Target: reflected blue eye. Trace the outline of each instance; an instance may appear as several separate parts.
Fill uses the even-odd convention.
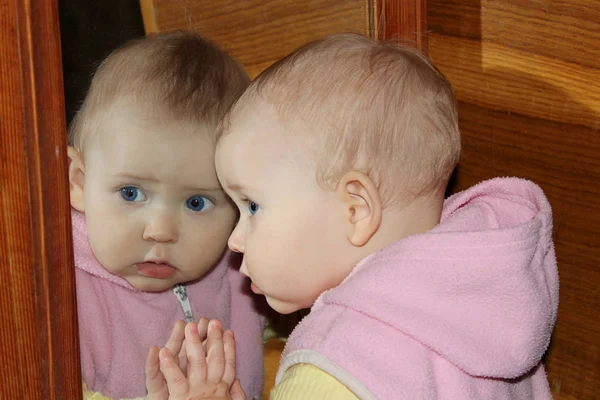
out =
[[[193,196],[186,200],[186,205],[191,211],[197,212],[204,211],[213,207],[214,205],[212,201],[207,198],[203,196],[195,195],[197,196]]]
[[[259,209],[259,205],[252,201],[249,201],[248,206],[248,208],[251,214],[254,215]]]
[[[139,189],[135,187],[129,186],[120,189],[120,194],[123,199],[128,202],[140,202],[146,200],[146,198],[143,192]]]

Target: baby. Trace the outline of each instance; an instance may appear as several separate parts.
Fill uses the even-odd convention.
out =
[[[109,55],[94,75],[89,92],[71,127],[68,152],[70,160],[69,171],[82,369],[84,381],[90,389],[114,398],[137,397],[146,395],[144,368],[149,347],[166,343],[172,327],[179,320],[193,321],[203,317],[219,319],[225,327],[235,329],[238,345],[237,362],[239,379],[250,397],[259,396],[262,390],[262,351],[261,336],[263,323],[242,275],[238,271],[239,259],[225,247],[239,214],[218,183],[214,162],[217,126],[229,107],[248,85],[249,79],[241,67],[229,56],[195,33],[175,31],[129,42]]]
[[[244,255],[240,271],[252,279],[252,291],[265,296],[272,308],[284,314],[311,306],[311,313],[293,330],[285,349],[270,399],[551,399],[549,387],[541,359],[549,343],[557,311],[558,285],[550,206],[541,189],[531,182],[511,177],[488,180],[445,200],[444,194],[461,149],[455,96],[450,84],[432,63],[413,49],[379,43],[355,34],[339,34],[306,45],[269,68],[252,83],[228,113],[216,151],[216,170],[222,185],[241,211],[240,219],[229,240],[229,248]],[[183,376],[168,352],[162,351],[160,363],[173,398],[201,399],[197,375]],[[188,349],[195,364],[203,360],[197,339]],[[231,347],[232,334],[225,334],[225,350]],[[231,387],[231,370],[221,380]]]

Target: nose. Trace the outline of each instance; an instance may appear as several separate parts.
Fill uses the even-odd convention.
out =
[[[228,246],[232,251],[243,254],[245,250],[243,238],[243,233],[242,229],[243,229],[241,221],[236,225],[228,240]]]
[[[175,217],[168,212],[164,211],[158,211],[154,210],[148,218],[143,234],[143,239],[147,241],[151,241],[163,243],[176,242],[178,239],[178,225]]]

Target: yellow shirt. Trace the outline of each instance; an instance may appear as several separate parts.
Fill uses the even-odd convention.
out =
[[[332,400],[360,400],[349,389],[335,378],[317,367],[310,364],[296,364],[286,371],[280,383],[271,391],[270,400],[304,400],[308,399],[315,400],[323,399]]]
[[[85,382],[82,383],[83,389],[83,400],[114,400],[111,398],[103,395],[103,394],[89,390]],[[130,399],[121,399],[124,400],[143,400],[146,398],[144,397],[138,397],[140,398]]]

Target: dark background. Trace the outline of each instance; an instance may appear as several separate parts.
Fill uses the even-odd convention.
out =
[[[61,35],[63,72],[67,123],[69,123],[85,96],[92,76],[99,63],[114,49],[129,39],[144,36],[144,31],[139,2],[135,0],[59,0],[59,12]]]

